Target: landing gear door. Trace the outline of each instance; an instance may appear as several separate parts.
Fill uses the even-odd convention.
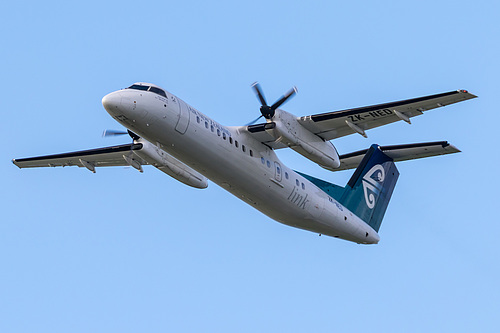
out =
[[[177,100],[177,103],[179,103],[179,110],[180,110],[179,114],[179,118],[175,128],[175,130],[182,134],[184,134],[187,130],[189,124],[190,118],[190,113],[187,106],[185,102],[181,100]]]

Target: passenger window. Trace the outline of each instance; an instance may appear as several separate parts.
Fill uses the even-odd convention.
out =
[[[242,151],[245,152],[246,152],[246,148],[245,145],[242,145]]]
[[[229,137],[229,143],[232,144],[233,142],[233,141],[232,137]]]
[[[219,129],[217,129],[217,135],[220,136],[221,136],[221,133]]]
[[[209,125],[208,127],[208,123],[209,122],[205,121],[205,128],[208,129]]]
[[[222,133],[223,139],[226,140],[226,134],[224,133]]]
[[[215,130],[213,125],[211,125],[211,131],[214,132],[214,130]]]
[[[296,185],[299,186],[300,184],[298,180],[296,178]]]
[[[289,177],[288,172],[285,172],[285,177],[288,181]]]
[[[238,147],[239,145],[237,140],[235,140],[235,147],[239,148]]]
[[[305,189],[305,186],[303,182],[301,185],[302,189]]]
[[[261,158],[261,163],[264,164],[265,164],[265,160],[262,156]]]
[[[253,150],[252,152],[251,148],[249,152],[251,157],[253,157]]]
[[[197,118],[197,123],[200,123],[200,119],[198,115],[197,117],[196,120]]]
[[[271,166],[271,164],[269,160],[267,160],[267,167],[270,168]]]

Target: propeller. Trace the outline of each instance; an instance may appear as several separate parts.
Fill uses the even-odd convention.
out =
[[[118,136],[123,135],[128,135],[134,140],[138,140],[140,137],[136,134],[129,130],[125,131],[121,130],[113,130],[107,129],[106,131],[105,129],[102,135],[104,137]]]
[[[123,135],[129,134],[128,133],[128,132],[120,130],[115,130],[107,129],[103,131],[102,137],[118,136]]]
[[[263,115],[262,115],[258,117],[252,121],[244,125],[247,126],[252,125],[256,123],[259,119],[263,117]]]
[[[259,100],[261,104],[260,111],[262,115],[253,122],[255,122],[262,117],[266,118],[266,119],[270,120],[274,117],[276,109],[282,105],[292,97],[298,92],[297,88],[295,86],[291,89],[271,106],[267,105],[267,103],[259,83],[257,82],[252,84],[252,87]]]

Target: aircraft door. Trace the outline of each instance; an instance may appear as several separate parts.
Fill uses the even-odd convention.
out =
[[[190,113],[187,106],[185,102],[181,100],[177,100],[179,104],[179,110],[180,110],[179,114],[179,118],[175,128],[175,130],[182,134],[184,134],[187,130],[189,124],[190,118]]]
[[[282,178],[282,170],[281,166],[278,162],[274,162],[275,170],[275,180],[281,182]]]

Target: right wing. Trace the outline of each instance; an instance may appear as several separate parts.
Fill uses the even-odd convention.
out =
[[[71,166],[85,167],[95,173],[95,167],[112,166],[129,166],[135,162],[139,165],[149,164],[132,152],[135,150],[142,150],[143,143],[132,143],[123,145],[73,152],[27,158],[17,159],[11,161],[20,168]]]
[[[313,115],[300,117],[298,119],[299,123],[307,129],[325,140],[330,140],[352,134],[356,132],[365,136],[364,131],[377,127],[401,120],[410,121],[409,119],[415,116],[421,115],[425,111],[478,97],[464,90],[458,90],[449,92],[406,100],[382,104]]]
[[[385,154],[391,158],[396,162],[427,157],[456,153],[461,151],[446,141],[440,141],[438,142],[432,142],[411,144],[384,146],[380,146],[379,149]],[[364,149],[356,152],[345,154],[340,156],[340,167],[334,171],[346,170],[356,168],[362,160],[368,149]]]

